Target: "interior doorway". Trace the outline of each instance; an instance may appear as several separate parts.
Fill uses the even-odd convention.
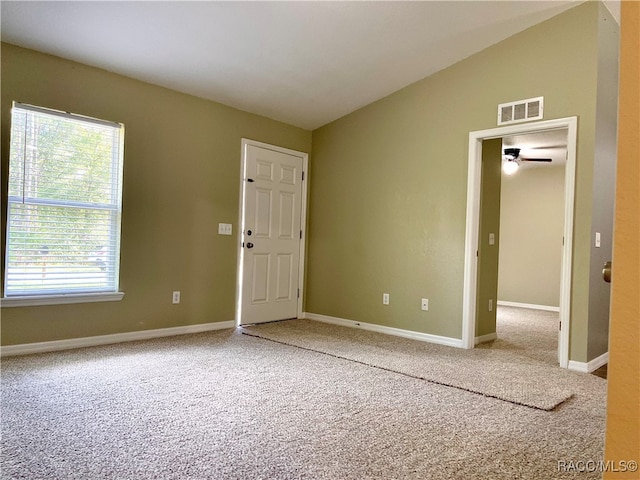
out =
[[[557,129],[538,133],[513,135],[502,139],[502,154],[498,266],[496,322],[496,332],[499,337],[503,330],[509,330],[512,338],[516,341],[527,335],[537,336],[539,349],[552,353],[553,364],[559,363],[559,310],[562,257],[562,242],[564,223],[564,207],[565,167],[567,155],[567,129]],[[512,321],[511,316],[518,313],[541,325],[525,325]]]
[[[478,299],[477,286],[479,241],[488,240],[480,237],[480,208],[483,141],[521,135],[560,130],[566,131],[567,143],[566,151],[563,236],[559,305],[560,325],[558,356],[561,367],[567,368],[569,350],[571,271],[572,259],[573,207],[575,184],[575,172],[577,129],[577,117],[561,119],[504,127],[470,133],[469,140],[468,188],[467,193],[467,219],[465,249],[465,264],[462,344],[464,348],[474,348],[476,336],[476,315],[478,307]]]

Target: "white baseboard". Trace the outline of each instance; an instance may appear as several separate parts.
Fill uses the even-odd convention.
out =
[[[497,339],[497,335],[495,332],[487,334],[481,336],[475,337],[475,345],[495,340]]]
[[[505,301],[498,300],[497,303],[498,306],[505,306],[521,308],[525,308],[539,310],[556,312],[560,311],[559,307],[542,305],[522,303]]]
[[[395,336],[455,347],[462,348],[462,340],[454,338],[435,335],[373,324],[361,322],[318,314],[310,313],[304,313],[304,317],[311,320],[343,326],[362,329]]]
[[[232,328],[236,327],[236,321],[227,321],[193,325],[166,328],[113,334],[78,338],[34,343],[4,346],[0,347],[0,356],[6,356],[21,355],[56,351],[111,344],[125,342],[171,336],[217,330],[221,329]]]
[[[605,353],[586,363],[570,360],[568,365],[568,369],[584,373],[590,373],[596,370],[606,364],[608,364],[609,353],[605,351]]]

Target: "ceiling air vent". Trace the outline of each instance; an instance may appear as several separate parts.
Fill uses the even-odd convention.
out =
[[[537,97],[524,100],[500,104],[498,107],[498,125],[502,125],[533,120],[539,119],[543,119],[543,97]]]

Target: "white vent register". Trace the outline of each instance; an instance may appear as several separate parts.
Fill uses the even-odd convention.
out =
[[[544,97],[537,97],[528,99],[505,103],[498,105],[498,125],[502,125],[540,119],[543,119],[543,105]]]

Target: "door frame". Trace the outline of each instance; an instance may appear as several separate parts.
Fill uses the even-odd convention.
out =
[[[482,141],[518,134],[536,133],[550,130],[567,129],[567,161],[565,169],[564,214],[563,244],[560,289],[560,319],[561,325],[558,356],[560,367],[568,369],[570,332],[573,237],[575,181],[577,140],[577,116],[469,132],[469,141],[466,223],[463,301],[462,346],[467,349],[474,348],[475,344],[478,256],[477,258],[480,212]]]
[[[235,315],[235,325],[240,327],[242,318],[242,293],[244,250],[243,246],[244,238],[244,214],[245,208],[244,199],[246,161],[246,152],[249,145],[302,158],[303,178],[301,188],[301,234],[299,255],[298,284],[299,295],[297,301],[297,318],[303,318],[304,284],[306,257],[307,198],[308,194],[308,153],[293,150],[249,139],[241,138],[241,155],[239,201],[239,210],[237,244],[236,302]]]

